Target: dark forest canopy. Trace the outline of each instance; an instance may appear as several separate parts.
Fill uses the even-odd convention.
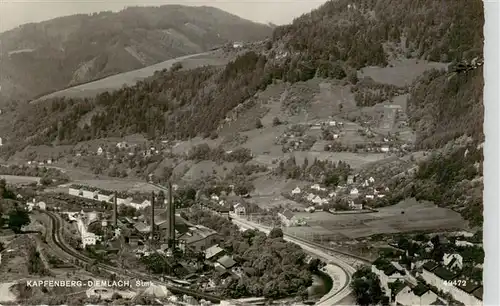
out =
[[[440,1],[406,0],[340,0],[328,2],[319,8],[294,20],[292,24],[275,28],[272,41],[266,43],[262,54],[253,51],[242,55],[224,68],[205,67],[186,71],[164,71],[135,86],[100,95],[92,99],[58,99],[24,107],[14,125],[15,139],[26,139],[23,144],[71,143],[103,137],[142,133],[150,137],[190,138],[196,135],[215,136],[218,125],[228,112],[277,79],[292,82],[308,80],[316,76],[335,78],[346,78],[351,82],[357,82],[352,77],[357,69],[369,65],[385,66],[389,57],[395,55],[384,48],[387,43],[398,44],[401,56],[447,62],[456,62],[482,55],[483,44],[483,6],[480,0],[450,0]],[[452,77],[446,72],[432,72],[423,77],[413,86],[409,106],[412,126],[417,130],[418,144],[429,148],[441,146],[445,142],[463,134],[483,138],[480,120],[482,113],[482,68]]]

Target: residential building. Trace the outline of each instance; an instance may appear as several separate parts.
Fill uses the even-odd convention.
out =
[[[122,142],[117,143],[116,147],[119,149],[124,149],[129,147],[128,143],[124,141]]]
[[[446,293],[449,293],[456,300],[468,306],[482,305],[482,299],[481,294],[482,286],[478,283],[460,276],[456,273],[439,265],[435,262],[429,261],[422,266],[423,268],[421,275],[424,280],[429,284]],[[473,293],[477,290],[479,291],[475,294]]]
[[[443,259],[443,263],[448,269],[455,270],[455,269],[462,270],[463,266],[463,259],[461,255],[457,253],[453,253],[455,254],[444,254]]]
[[[356,188],[352,188],[350,191],[350,195],[357,195],[359,194],[359,190]]]
[[[371,271],[379,277],[381,285],[385,290],[387,292],[389,292],[388,284],[394,282],[398,280],[404,282],[406,272],[402,271],[399,271],[395,266],[388,262],[382,259],[378,259],[374,261],[371,267]]]
[[[246,215],[246,209],[245,207],[242,203],[238,203],[233,206],[235,214],[239,216]]]
[[[293,194],[291,195],[300,194],[301,193],[301,189],[299,187],[295,187],[297,188],[293,189],[291,193]]]
[[[394,302],[398,305],[410,306],[419,305],[431,305],[438,300],[442,300],[437,296],[438,295],[425,286],[417,286],[412,289],[410,286],[406,285],[403,289],[395,294]]]
[[[355,180],[354,179],[354,175],[349,175],[347,178],[347,183],[348,185],[353,184]]]
[[[297,225],[298,221],[298,219],[293,212],[288,209],[286,209],[279,213],[278,212],[278,216],[283,224],[284,225],[288,227],[291,226]]]
[[[470,242],[466,241],[464,241],[456,240],[455,243],[456,246],[465,247],[470,247],[474,246],[474,244]]]
[[[102,147],[99,147],[97,150],[97,155],[101,155],[105,152],[104,151]]]
[[[382,146],[380,149],[381,152],[385,153],[389,152],[389,147],[387,146]]]
[[[93,233],[89,232],[85,232],[87,233],[82,234],[82,242],[83,248],[84,248],[89,245],[95,245],[97,241],[97,236]]]

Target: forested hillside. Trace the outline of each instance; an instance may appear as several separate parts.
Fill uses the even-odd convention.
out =
[[[249,41],[260,40],[271,35],[271,27],[246,20],[213,7],[191,7],[176,5],[167,5],[159,7],[132,7],[119,12],[102,12],[89,15],[83,14],[58,18],[38,23],[27,24],[0,34],[1,47],[0,54],[0,65],[2,69],[0,76],[0,83],[2,90],[0,101],[10,99],[26,99],[73,85],[140,68],[183,55],[199,53],[232,41]]]
[[[87,100],[59,100],[26,107],[15,126],[16,138],[37,144],[50,142],[71,143],[91,138],[136,133],[144,133],[151,137],[163,136],[185,138],[201,134],[215,136],[215,130],[228,111],[249,98],[276,79],[294,82],[315,77],[346,78],[349,82],[356,83],[355,70],[367,65],[386,65],[393,56],[424,58],[436,61],[458,61],[482,54],[482,4],[480,0],[443,1],[387,0],[328,1],[316,10],[297,19],[290,25],[275,28],[272,40],[263,44],[261,50],[243,55],[223,69],[203,68],[187,71],[165,71],[135,86]],[[453,76],[443,72],[431,72],[413,86],[409,103],[411,123],[417,131],[418,145],[437,148],[450,139],[465,133],[477,138],[481,138],[482,91],[482,69]],[[82,116],[98,108],[89,126],[80,124]]]

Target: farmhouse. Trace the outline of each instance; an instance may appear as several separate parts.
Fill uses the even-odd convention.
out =
[[[301,189],[299,187],[295,187],[297,188],[293,189],[291,193],[292,193],[292,195],[296,194],[300,194],[301,193]]]
[[[233,206],[235,214],[239,216],[244,215],[246,215],[246,209],[244,205],[240,203],[238,203]]]
[[[444,254],[443,259],[443,264],[449,269],[454,270],[459,269],[457,270],[462,270],[463,266],[463,259],[461,255],[456,253],[452,254]]]
[[[277,214],[283,224],[288,227],[289,226],[293,226],[297,224],[298,223],[298,219],[296,215],[291,211],[289,209],[285,209],[285,210]]]

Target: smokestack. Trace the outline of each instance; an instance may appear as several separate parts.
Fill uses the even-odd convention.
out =
[[[167,206],[168,218],[168,231],[167,235],[168,243],[169,248],[173,248],[175,243],[175,209],[173,201],[173,198],[172,185],[170,181],[168,184],[168,202]]]
[[[117,227],[117,220],[118,216],[117,207],[117,193],[115,190],[113,201],[113,219],[112,217],[113,226]]]
[[[152,191],[151,196],[151,241],[153,238],[155,233],[154,230],[155,224],[154,220],[155,212],[154,208],[155,204],[155,200],[154,191]]]

